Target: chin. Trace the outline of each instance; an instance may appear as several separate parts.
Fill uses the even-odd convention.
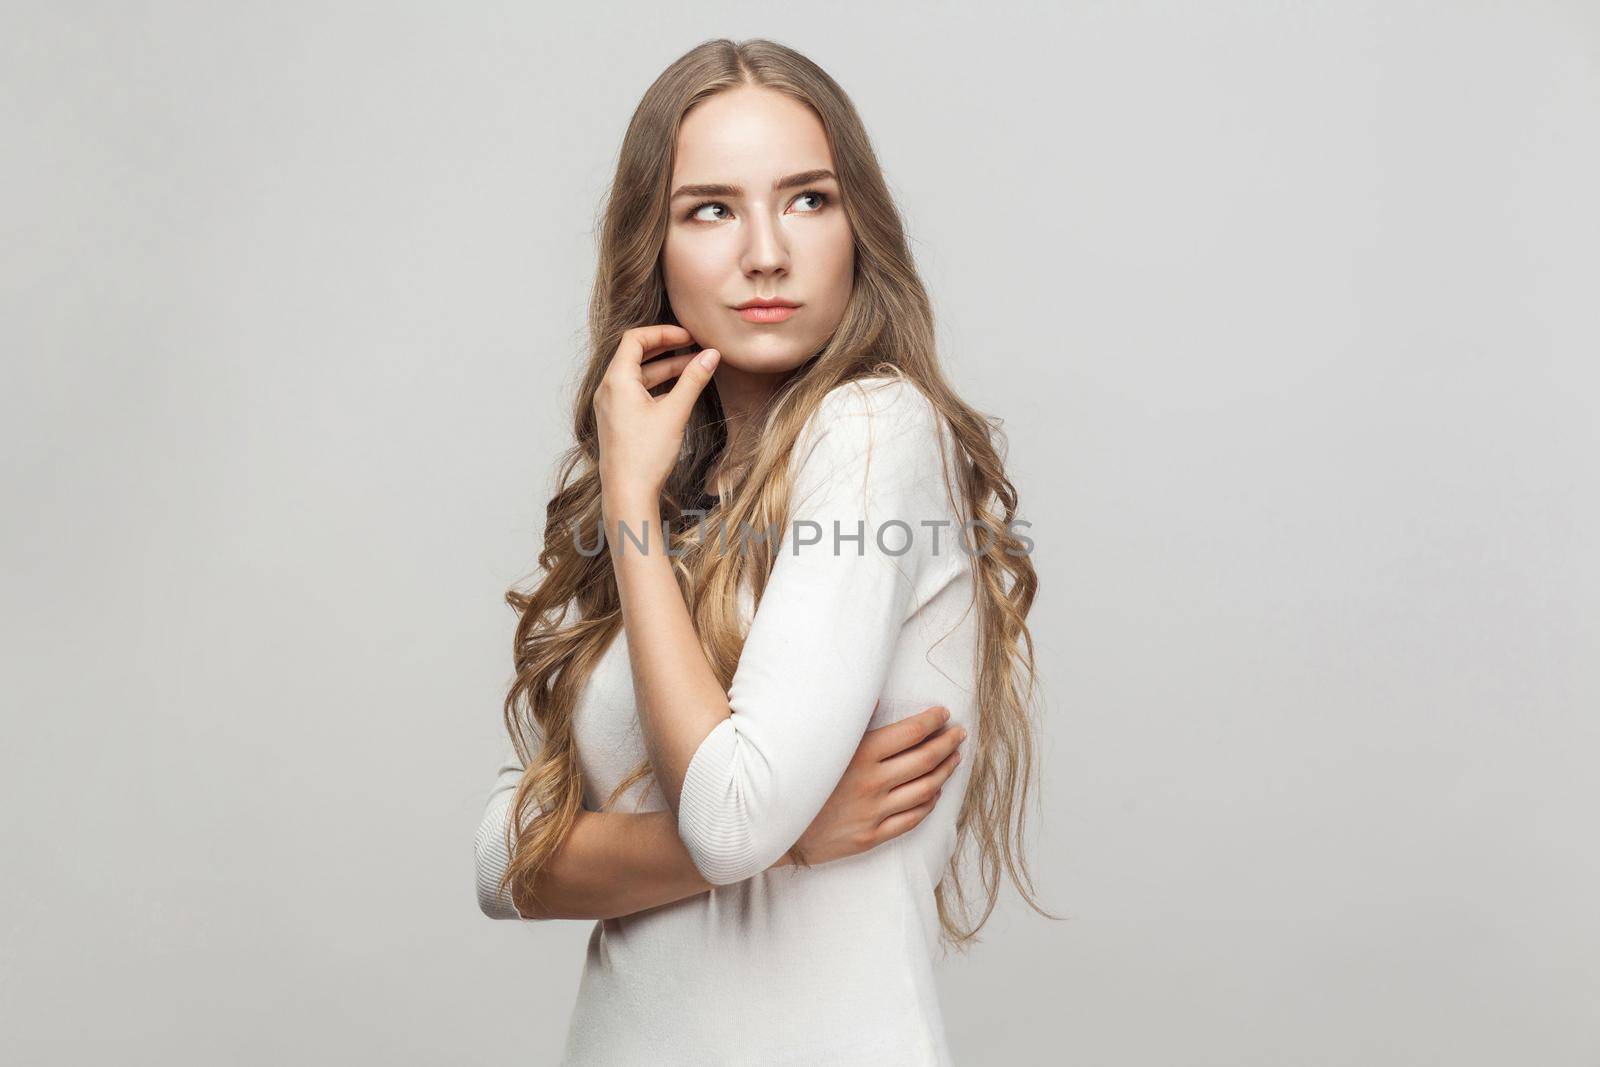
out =
[[[804,364],[813,350],[792,346],[785,346],[780,350],[743,346],[724,348],[711,344],[721,352],[723,363],[729,367],[746,373],[779,374],[794,370]]]

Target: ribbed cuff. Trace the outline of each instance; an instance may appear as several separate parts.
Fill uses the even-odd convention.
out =
[[[508,887],[501,891],[499,881],[508,869],[510,860],[505,843],[505,833],[508,823],[511,794],[507,793],[486,813],[479,826],[475,840],[476,886],[478,903],[484,914],[495,919],[524,919],[513,903]]]
[[[700,873],[711,883],[721,885],[741,881],[758,873],[749,815],[737,772],[741,742],[732,716],[717,725],[702,741],[687,768],[679,800],[678,832]]]

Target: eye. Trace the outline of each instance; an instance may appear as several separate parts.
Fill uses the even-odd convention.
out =
[[[811,198],[817,201],[817,206],[809,211],[801,213],[814,213],[821,210],[830,201],[828,195],[822,192],[813,190],[809,190],[804,192],[797,197],[797,201],[807,198]]]
[[[697,205],[688,212],[687,219],[697,221],[720,221],[716,219],[702,219],[698,217],[700,212],[706,208],[719,207],[726,211],[726,205],[719,202],[709,201]]]
[[[724,212],[728,211],[727,205],[718,201],[705,201],[696,205],[688,211],[685,217],[687,221],[716,222],[724,219],[715,217],[707,218],[700,215],[703,210],[710,208],[721,208]],[[806,190],[794,198],[798,202],[809,198],[816,201],[816,206],[798,213],[818,213],[830,202],[831,198],[828,194],[815,190]]]

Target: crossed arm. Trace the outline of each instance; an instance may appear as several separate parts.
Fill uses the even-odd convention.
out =
[[[476,833],[477,900],[483,913],[495,919],[606,919],[626,915],[702,893],[712,888],[698,872],[676,831],[672,814],[664,811],[633,813],[579,811],[569,832],[534,885],[538,904],[529,895],[500,890],[499,883],[509,864],[506,842],[510,803],[524,768],[510,746]],[[787,853],[777,866],[791,863]]]
[[[713,888],[695,866],[669,812],[621,813],[580,811],[572,829],[539,878],[535,890],[543,905],[500,891],[499,883],[510,862],[505,843],[510,801],[525,768],[509,745],[475,836],[479,909],[494,919],[605,919],[626,915],[693,896]],[[803,851],[805,863],[818,864],[865,852],[915,828],[937,804],[941,788],[959,764],[963,729],[944,728],[948,710],[937,706],[867,733],[827,803],[792,850],[773,866],[791,865],[794,851]]]
[[[788,526],[779,530],[773,567],[726,693],[705,659],[670,563],[656,539],[644,545],[615,533],[618,522],[634,530],[659,530],[659,507],[655,495],[603,487],[603,503],[645,748],[694,865],[713,884],[729,884],[753,876],[779,860],[822,808],[858,746],[885,683],[906,620],[923,601],[957,575],[952,557],[938,555],[921,524],[948,518],[938,414],[916,385],[894,380],[870,391],[850,384],[828,393],[796,445]],[[746,550],[734,530],[734,551]]]
[[[929,555],[925,520],[944,515],[937,418],[916,387],[898,382],[873,399],[846,387],[825,397],[815,440],[801,443],[802,466],[794,477],[789,535],[807,521],[822,541],[779,551],[729,691],[724,692],[705,659],[667,557],[660,548],[657,500],[616,487],[603,500],[645,747],[670,811],[631,816],[585,812],[553,862],[549,890],[571,889],[572,917],[633,912],[747,878],[781,863],[842,787],[886,676],[901,626],[918,602],[954,575],[947,561]],[[870,786],[903,806],[914,776],[901,767],[897,786],[878,760],[866,761]],[[878,525],[896,519],[914,535],[906,552],[887,551]],[[635,536],[651,529],[654,553],[615,532],[624,521]],[[886,809],[863,806],[877,819]],[[889,531],[890,545],[905,536]]]

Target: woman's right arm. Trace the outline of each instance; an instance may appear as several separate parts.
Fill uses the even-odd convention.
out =
[[[621,813],[580,811],[568,835],[541,874],[535,888],[544,906],[497,889],[510,860],[505,845],[510,803],[524,770],[513,749],[500,768],[476,835],[477,890],[480,909],[492,919],[610,919],[684,899],[715,888],[701,874],[682,841],[672,812]],[[869,850],[915,827],[935,805],[941,788],[960,760],[958,746],[965,735],[958,729],[942,729],[947,714],[939,707],[867,733],[826,805],[797,844],[803,863],[815,865]],[[774,867],[793,863],[792,853],[781,858]]]

